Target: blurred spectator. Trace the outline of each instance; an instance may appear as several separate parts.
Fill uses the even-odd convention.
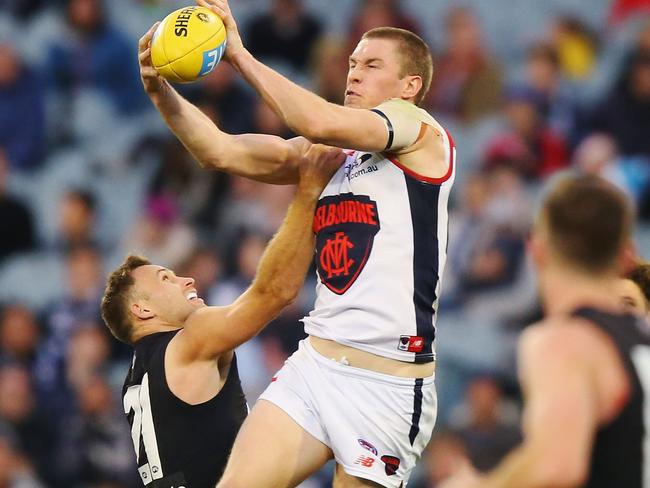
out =
[[[21,20],[27,20],[40,11],[44,7],[46,2],[43,0],[3,0],[0,4],[1,5],[16,17]]]
[[[188,276],[194,279],[194,285],[200,297],[207,298],[210,290],[221,278],[223,271],[223,265],[219,256],[216,252],[209,248],[204,247],[202,248],[197,248],[179,268],[177,274],[180,276]]]
[[[228,199],[221,208],[219,240],[227,244],[240,238],[242,232],[265,235],[271,235],[277,230],[283,219],[294,192],[294,187],[290,185],[267,185],[243,178],[233,177],[231,181],[231,191]]]
[[[576,107],[570,92],[563,82],[559,57],[555,48],[551,44],[539,43],[534,45],[528,50],[525,69],[525,83],[534,93],[538,111],[549,128],[559,134],[563,134],[570,139],[575,131],[576,115]]]
[[[530,88],[522,86],[516,86],[509,89],[506,94],[505,112],[507,127],[505,131],[491,140],[488,144],[485,157],[485,167],[490,168],[502,165],[507,165],[515,169],[523,177],[529,180],[539,180],[564,167],[568,164],[567,148],[563,139],[557,134],[545,125],[543,118],[537,111],[538,97]]]
[[[524,252],[524,240],[530,224],[531,202],[521,179],[511,168],[501,167],[489,173],[469,175],[464,187],[460,209],[452,214],[450,221],[450,241],[445,284],[447,293],[444,299],[452,304],[462,303],[476,293],[511,285],[516,278]]]
[[[65,358],[69,348],[69,344],[75,330],[89,323],[99,324],[99,305],[103,284],[102,270],[100,256],[91,248],[78,248],[71,251],[67,259],[67,279],[65,295],[48,312],[47,325],[48,335],[38,352],[36,371],[37,388],[42,398],[47,398],[47,408],[59,413],[69,411],[71,400],[69,387],[67,383]],[[96,324],[97,329],[102,327]]]
[[[297,350],[299,341],[306,337],[302,323],[299,321],[312,309],[310,304],[309,310],[305,310],[300,301],[296,300],[283,310],[281,314],[276,318],[262,331],[261,336],[265,357],[266,366],[269,371],[275,371],[279,370],[290,355]]]
[[[590,119],[587,123],[589,130],[608,133],[613,136],[622,154],[626,156],[642,155],[650,158],[650,143],[648,139],[650,132],[650,50],[638,49],[632,52],[622,71],[618,81],[611,93],[603,99],[591,115]]]
[[[239,241],[239,245],[233,249],[235,258],[236,267],[232,276],[217,283],[215,287],[211,290],[209,302],[212,305],[226,305],[232,303],[250,284],[255,275],[258,263],[265,249],[268,239],[260,234],[251,233],[246,235]]]
[[[649,18],[642,26],[637,34],[636,41],[636,46],[639,50],[644,51],[650,51],[650,20]]]
[[[493,113],[499,108],[500,95],[502,90],[502,69],[489,53],[478,22],[474,14],[469,9],[457,7],[450,11],[447,18],[447,38],[445,50],[434,61],[434,73],[431,90],[425,102],[432,110],[453,116],[464,122],[470,123],[480,118]]]
[[[89,378],[76,389],[76,404],[79,414],[71,417],[66,420],[58,452],[59,464],[63,474],[62,478],[74,482],[76,486],[93,486],[114,483],[131,487],[137,486],[137,468],[134,463],[133,448],[127,424],[122,417],[121,413],[115,406],[115,402],[110,387],[102,377],[96,375]]]
[[[31,371],[35,358],[36,349],[40,338],[39,326],[33,313],[25,307],[20,305],[6,305],[0,313],[0,364],[10,362],[14,362],[22,366]]]
[[[100,324],[91,322],[86,324],[80,324],[73,332],[70,338],[66,355],[66,379],[68,384],[75,390],[83,387],[94,377],[102,372],[106,368],[110,353],[110,343],[104,328]]]
[[[0,41],[0,146],[4,147],[10,166],[14,169],[27,171],[36,168],[41,165],[45,141],[45,119],[43,89],[35,75],[22,61],[15,50],[9,43]]]
[[[613,183],[630,196],[634,202],[638,205],[645,191],[650,188],[650,164],[646,161],[636,158],[622,158],[619,154],[615,142],[612,137],[606,134],[594,133],[583,140],[576,150],[574,156],[574,166],[583,172],[599,176]]]
[[[415,20],[406,15],[400,8],[400,0],[364,0],[351,23],[350,31],[348,37],[348,56],[352,52],[364,33],[374,28],[388,26],[401,28],[409,30],[418,34],[419,30]]]
[[[258,99],[254,108],[254,123],[253,132],[258,133],[274,135],[286,138],[291,138],[292,135],[288,128],[279,116],[262,100]]]
[[[348,57],[350,53],[346,51],[346,45],[341,41],[335,38],[325,38],[317,45],[312,58],[312,71],[314,74],[313,84],[315,93],[316,93],[327,101],[341,105],[343,104],[348,68]]]
[[[296,70],[304,72],[307,68],[312,49],[320,36],[322,28],[318,20],[303,9],[302,0],[272,0],[270,12],[259,15],[252,19],[246,29],[246,44],[251,53],[264,61],[288,64]]]
[[[33,247],[35,238],[33,224],[33,219],[30,211],[27,206],[16,197],[10,194],[7,187],[7,182],[9,170],[9,163],[1,146],[0,149],[0,234],[2,237],[0,240],[0,263],[5,258],[13,253],[28,251]]]
[[[29,462],[22,454],[19,450],[19,443],[17,438],[10,427],[4,424],[0,420],[0,486],[4,488],[44,488],[40,481],[33,472]]]
[[[473,173],[467,176],[461,189],[459,205],[452,209],[449,221],[449,244],[445,276],[446,281],[445,285],[447,293],[442,296],[442,300],[449,300],[459,292],[460,282],[460,277],[468,267],[473,255],[476,243],[480,240],[480,236],[486,231],[487,223],[484,218],[490,190],[487,178],[478,173]]]
[[[25,369],[16,365],[5,365],[0,368],[0,420],[8,423],[15,433],[22,452],[34,463],[34,467],[45,481],[51,480],[55,466],[52,460],[53,445],[55,438],[55,431],[52,423],[37,410],[37,405],[29,374]]]
[[[215,208],[219,205],[226,193],[226,186],[229,178],[224,172],[212,171],[201,168],[191,155],[176,138],[167,138],[157,146],[156,151],[160,153],[162,159],[160,167],[152,179],[149,189],[149,193],[153,199],[170,200],[178,205],[181,218],[204,227],[214,227],[216,223],[216,212]]]
[[[214,70],[201,80],[199,92],[190,97],[203,106],[209,106],[218,116],[218,126],[224,131],[231,134],[237,134],[251,132],[253,113],[253,95],[239,83],[234,69],[228,63],[221,63],[218,68]]]
[[[56,245],[57,250],[66,254],[73,249],[81,247],[92,247],[96,245],[95,233],[96,211],[97,204],[94,195],[89,191],[82,189],[71,189],[66,192],[62,198],[59,205],[58,226],[58,233]]]
[[[556,19],[551,28],[551,40],[557,53],[562,71],[568,79],[578,81],[586,80],[594,69],[596,62],[598,43],[595,33],[580,19],[576,17],[569,16]]]
[[[413,488],[436,488],[440,486],[443,481],[469,462],[464,444],[460,438],[454,433],[448,430],[444,430],[435,432],[423,456],[425,475],[424,479],[420,483],[416,483]]]
[[[172,269],[176,269],[185,260],[190,256],[197,240],[194,229],[190,227],[180,219],[178,207],[173,199],[167,196],[152,196],[147,201],[142,215],[138,220],[136,225],[132,232],[128,233],[123,244],[124,254],[132,253],[145,255],[150,261]]]
[[[143,108],[146,100],[140,83],[135,43],[109,24],[101,0],[67,0],[66,17],[68,31],[64,37],[53,40],[49,48],[46,70],[49,79],[58,93],[66,97],[73,98],[80,89],[87,88],[99,90],[121,114],[131,114]]]
[[[508,411],[500,387],[493,377],[484,376],[474,379],[467,388],[465,404],[460,406],[452,417],[452,426],[465,446],[469,457],[473,465],[480,471],[487,471],[495,467],[510,450],[522,441],[517,416],[513,414],[513,410]]]
[[[626,21],[629,18],[634,15],[641,15],[644,13],[650,13],[650,2],[647,0],[615,0],[611,3],[609,19],[610,23],[615,26]]]

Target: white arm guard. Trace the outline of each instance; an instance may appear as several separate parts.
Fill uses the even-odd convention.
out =
[[[388,140],[385,151],[395,152],[408,147],[415,143],[420,133],[423,121],[423,116],[420,109],[411,103],[397,98],[384,102],[375,108],[371,110],[384,118],[386,122],[388,131]]]

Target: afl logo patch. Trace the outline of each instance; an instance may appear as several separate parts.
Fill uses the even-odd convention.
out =
[[[326,196],[320,200],[314,216],[313,229],[316,236],[316,265],[321,282],[334,293],[342,295],[350,288],[362,271],[370,255],[375,236],[380,229],[380,221],[376,203],[367,196],[346,193],[338,195]]]
[[[371,452],[375,455],[379,455],[377,450],[372,444],[367,441],[363,439],[359,438],[358,441],[359,445],[360,445],[365,449]]]
[[[201,21],[205,23],[208,23],[210,20],[209,16],[206,13],[202,12],[198,12],[196,15],[197,18]]]

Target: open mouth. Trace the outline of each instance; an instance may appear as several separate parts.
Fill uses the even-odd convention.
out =
[[[356,97],[360,96],[359,94],[353,91],[349,90],[347,91],[346,92],[346,96],[358,96]]]
[[[202,300],[198,295],[196,291],[192,291],[186,294],[186,299],[189,301],[193,302],[201,300],[202,302]]]

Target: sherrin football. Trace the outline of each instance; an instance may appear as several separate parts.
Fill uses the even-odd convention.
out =
[[[151,57],[153,66],[163,77],[172,82],[192,82],[210,73],[217,65],[221,59],[226,49],[226,30],[221,18],[209,9],[198,6],[189,6],[173,12],[166,16],[154,33],[151,43]]]

